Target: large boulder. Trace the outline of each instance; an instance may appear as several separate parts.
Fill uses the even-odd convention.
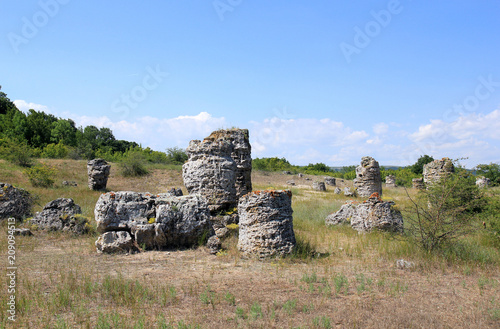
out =
[[[454,166],[452,161],[448,158],[443,158],[440,160],[435,160],[429,163],[424,165],[423,170],[424,181],[428,186],[439,181],[443,177],[447,176],[449,174],[454,172]]]
[[[137,244],[132,238],[129,232],[123,231],[116,231],[112,232],[107,232],[100,236],[95,243],[97,252],[100,253],[133,253],[139,251]]]
[[[88,161],[87,165],[88,179],[88,185],[91,190],[105,190],[106,188],[111,166],[103,159],[95,159]]]
[[[324,176],[325,183],[328,185],[332,186],[336,186],[336,179],[337,178],[333,177],[326,176],[325,178]]]
[[[238,248],[243,256],[255,256],[260,258],[276,256],[282,256],[291,253],[296,243],[293,227],[293,222],[291,202],[292,195],[290,190],[280,191],[258,191],[252,192],[240,198],[238,208],[239,218],[239,235]]]
[[[326,187],[324,182],[320,182],[316,181],[317,182],[313,182],[312,188],[315,190],[320,191],[326,191]]]
[[[29,193],[23,189],[17,188],[9,184],[5,183],[0,183],[0,219],[15,218],[20,220],[31,215],[32,203],[32,199]]]
[[[355,204],[358,203],[353,201],[349,201],[342,205],[341,207],[338,211],[327,216],[325,220],[325,224],[328,225],[336,225],[341,224],[347,222],[349,222],[352,216],[355,209]]]
[[[366,156],[361,159],[361,165],[356,168],[356,177],[354,180],[354,186],[357,190],[357,194],[360,196],[369,196],[373,193],[377,193],[382,194],[382,185],[379,164],[376,160],[371,157]]]
[[[399,232],[403,232],[403,218],[399,210],[394,208],[395,203],[391,201],[383,201],[377,193],[373,193],[367,200],[360,204],[356,205],[351,217],[351,227],[360,232],[368,232],[377,229],[386,231]]]
[[[160,249],[170,247],[195,245],[214,234],[210,223],[210,212],[205,198],[197,194],[178,197],[169,193],[154,195],[149,193],[129,192],[109,192],[100,196],[95,208],[95,218],[100,232],[123,231],[130,232],[132,239],[140,246],[146,249]]]
[[[73,199],[65,198],[59,198],[48,203],[44,206],[43,210],[35,215],[31,221],[31,223],[35,225],[40,229],[52,231],[69,231],[79,235],[87,232],[89,228],[87,219],[81,215],[81,210],[80,206],[74,203]]]
[[[249,134],[247,129],[229,129],[214,131],[202,141],[195,140],[191,141],[186,151],[189,160],[183,165],[183,177],[185,185],[189,193],[199,193],[206,197],[211,211],[216,212],[235,207],[239,198],[252,190],[251,175],[252,166],[251,151],[249,140]]]
[[[483,176],[476,178],[476,185],[480,188],[485,188],[489,186],[491,182],[491,180],[490,179]]]

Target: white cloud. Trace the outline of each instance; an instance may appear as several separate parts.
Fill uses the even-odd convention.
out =
[[[373,126],[373,132],[378,135],[387,133],[389,129],[389,125],[385,123],[378,123]]]
[[[52,113],[51,112],[48,108],[47,106],[39,104],[33,103],[29,103],[23,100],[14,100],[13,102],[19,110],[26,113],[31,109],[33,109],[37,111],[42,111],[48,114]]]

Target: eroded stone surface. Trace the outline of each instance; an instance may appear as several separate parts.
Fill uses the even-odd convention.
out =
[[[20,220],[31,215],[32,203],[32,199],[29,193],[23,189],[17,188],[9,184],[5,183],[0,183],[0,219],[6,219],[11,217]]]
[[[353,201],[349,201],[342,205],[341,207],[338,211],[327,216],[325,220],[325,224],[328,225],[336,225],[341,224],[347,222],[349,222],[355,209],[355,202]]]
[[[111,166],[103,159],[95,159],[88,161],[87,165],[88,179],[88,185],[91,190],[105,190],[106,188]]]
[[[52,231],[69,231],[78,234],[82,234],[88,232],[88,221],[85,217],[81,216],[81,210],[80,206],[74,203],[73,199],[67,198],[59,198],[48,203],[44,206],[43,210],[35,215],[31,221],[31,223],[35,225],[40,229],[44,229]]]
[[[293,227],[293,222],[291,202],[291,191],[287,190],[283,191],[258,191],[252,192],[239,199],[238,212],[240,217],[239,224],[239,235],[238,248],[243,255],[248,257],[255,256],[260,258],[276,256],[282,256],[291,253],[296,242]]]
[[[350,197],[356,197],[357,195],[356,196],[356,191],[352,191],[350,187],[345,187],[343,193],[344,191],[344,195]]]
[[[362,203],[356,205],[351,217],[351,227],[360,232],[368,232],[374,229],[397,232],[401,232],[403,229],[403,218],[400,212],[394,208],[395,203],[391,201],[383,201],[377,193],[373,193],[368,199]]]
[[[454,172],[454,166],[452,161],[448,158],[443,158],[440,160],[435,160],[429,163],[424,165],[423,169],[424,183],[428,185],[439,181],[443,177],[449,174]]]
[[[483,176],[476,178],[476,185],[480,188],[485,188],[489,186],[491,182],[491,180],[490,179]]]
[[[386,182],[386,187],[391,188],[397,187],[396,186],[396,179],[394,175],[387,175],[386,177],[385,184]]]
[[[313,182],[312,188],[315,190],[320,191],[326,191],[326,187],[324,182]]]
[[[382,193],[382,187],[380,171],[379,165],[377,161],[371,157],[366,156],[361,159],[361,165],[356,168],[356,177],[354,180],[354,186],[357,190],[357,194],[360,196],[369,196],[373,193]]]
[[[336,186],[336,179],[335,177],[331,177],[327,176],[328,177],[324,177],[325,183],[328,185],[332,186]]]
[[[425,189],[425,186],[423,178],[415,178],[413,179],[412,180],[412,187],[416,189]]]
[[[107,232],[103,234],[99,237],[95,243],[97,252],[100,253],[131,253],[138,252],[140,249],[132,238],[129,232],[125,231],[114,231],[112,232]]]

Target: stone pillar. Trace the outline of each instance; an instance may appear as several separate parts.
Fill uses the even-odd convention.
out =
[[[480,188],[485,188],[489,186],[491,181],[490,179],[483,176],[476,178],[476,185]]]
[[[239,235],[238,248],[244,256],[256,256],[260,258],[276,256],[282,256],[291,253],[296,243],[293,227],[293,222],[291,202],[292,195],[290,190],[278,191],[273,190],[269,191],[256,191],[243,196],[239,201],[238,210],[240,218],[239,225]]]
[[[386,187],[391,188],[397,187],[396,186],[396,180],[394,175],[387,175],[386,178]]]
[[[326,187],[324,182],[313,182],[313,185],[312,186],[314,190],[321,191],[326,191]]]
[[[327,177],[329,176],[325,177],[324,176],[325,183],[328,185],[332,186],[336,186],[336,178],[332,177]]]
[[[423,178],[415,178],[413,179],[412,180],[412,187],[418,189],[423,189],[425,188],[425,184],[424,183]]]
[[[382,187],[380,171],[379,165],[377,161],[371,157],[362,157],[361,165],[356,168],[356,177],[354,180],[354,187],[357,188],[357,194],[360,196],[369,196],[374,193],[382,194]]]
[[[424,182],[428,185],[439,181],[443,177],[449,174],[454,172],[454,166],[452,161],[448,158],[443,158],[440,160],[435,160],[423,166],[423,170]]]
[[[106,188],[111,166],[103,159],[95,159],[91,160],[87,163],[88,179],[88,185],[91,190],[105,190]]]

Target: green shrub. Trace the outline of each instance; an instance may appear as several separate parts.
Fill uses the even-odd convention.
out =
[[[53,144],[49,144],[43,149],[42,156],[43,157],[57,159],[62,159],[67,157],[70,151],[68,147],[61,143],[55,144],[51,143]]]
[[[8,139],[0,140],[0,156],[10,162],[16,165],[24,167],[31,167],[33,164],[32,156],[33,158],[33,152],[31,148],[25,143],[19,143],[12,141]]]
[[[149,174],[149,172],[146,168],[146,160],[144,156],[141,152],[135,151],[130,151],[122,161],[120,165],[121,165],[121,171],[122,175],[126,177],[137,176],[143,176]]]
[[[420,246],[427,250],[437,249],[445,243],[464,236],[473,230],[474,224],[477,220],[480,214],[486,208],[486,200],[481,190],[476,186],[474,177],[461,174],[453,174],[441,178],[441,180],[429,186],[427,190],[422,190],[415,199],[409,197],[412,204],[405,217],[406,227],[406,232],[418,242]]]
[[[25,170],[25,172],[28,177],[31,184],[36,187],[50,187],[54,184],[56,172],[55,168],[45,164],[37,164],[32,167]]]

